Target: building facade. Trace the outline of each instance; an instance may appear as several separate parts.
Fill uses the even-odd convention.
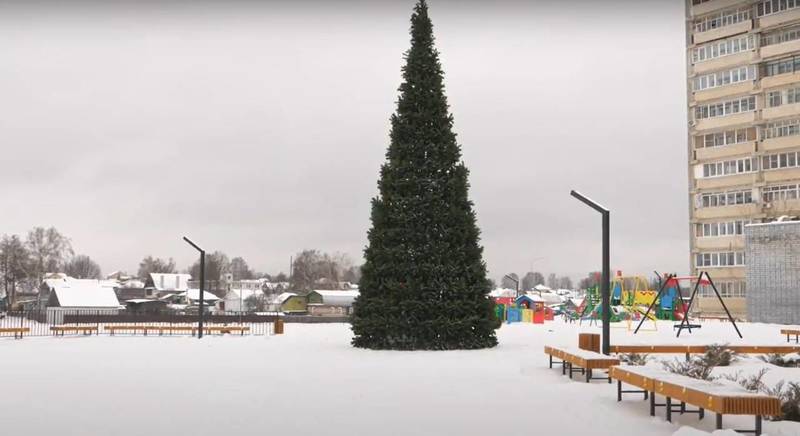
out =
[[[800,269],[800,221],[789,221],[747,225],[745,230],[747,265],[747,307],[748,321],[797,325],[800,321]]]
[[[708,271],[735,317],[747,317],[747,297],[744,227],[751,223],[771,222],[782,216],[800,216],[800,0],[686,0],[686,19],[689,187],[692,272]],[[708,291],[697,300],[696,310],[703,313],[722,314],[722,308]]]

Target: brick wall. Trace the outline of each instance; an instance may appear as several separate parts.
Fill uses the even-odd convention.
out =
[[[747,284],[747,312],[749,321],[785,324],[800,324],[800,221],[750,225],[745,227],[746,274]]]

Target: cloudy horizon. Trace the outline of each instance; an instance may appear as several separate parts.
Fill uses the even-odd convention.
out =
[[[379,170],[388,144],[389,118],[395,106],[413,1],[348,2],[81,2],[68,7],[54,1],[0,3],[0,136],[5,164],[0,172],[0,197],[3,201],[0,233],[24,235],[32,226],[54,226],[71,239],[76,253],[91,255],[106,274],[118,269],[133,272],[146,255],[174,258],[183,271],[197,256],[180,238],[186,234],[207,249],[245,258],[253,269],[270,273],[288,270],[289,257],[306,248],[347,254],[360,264]],[[684,4],[680,2],[516,2],[428,1],[445,75],[446,90],[466,165],[490,276],[497,281],[504,273],[534,271],[579,277],[600,267],[600,217],[568,195],[571,189],[579,190],[612,209],[612,268],[650,276],[654,270],[684,273],[689,271]]]

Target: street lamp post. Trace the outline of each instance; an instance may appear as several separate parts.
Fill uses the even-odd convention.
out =
[[[515,298],[519,298],[519,286],[520,282],[519,279],[517,279],[509,275],[505,275],[504,278],[507,278],[515,283],[515,291],[516,293]]]
[[[608,355],[610,352],[610,252],[610,211],[606,208],[576,191],[572,190],[571,195],[602,214],[602,274],[601,293],[602,315],[602,353]]]
[[[184,235],[183,240],[200,252],[200,273],[199,306],[198,329],[198,339],[202,338],[203,334],[204,303],[205,274],[205,251],[198,246]]]

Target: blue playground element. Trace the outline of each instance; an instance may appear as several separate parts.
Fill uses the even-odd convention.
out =
[[[509,307],[507,310],[506,314],[507,318],[506,320],[508,324],[515,322],[521,322],[521,318],[522,318],[520,309],[515,307]]]

